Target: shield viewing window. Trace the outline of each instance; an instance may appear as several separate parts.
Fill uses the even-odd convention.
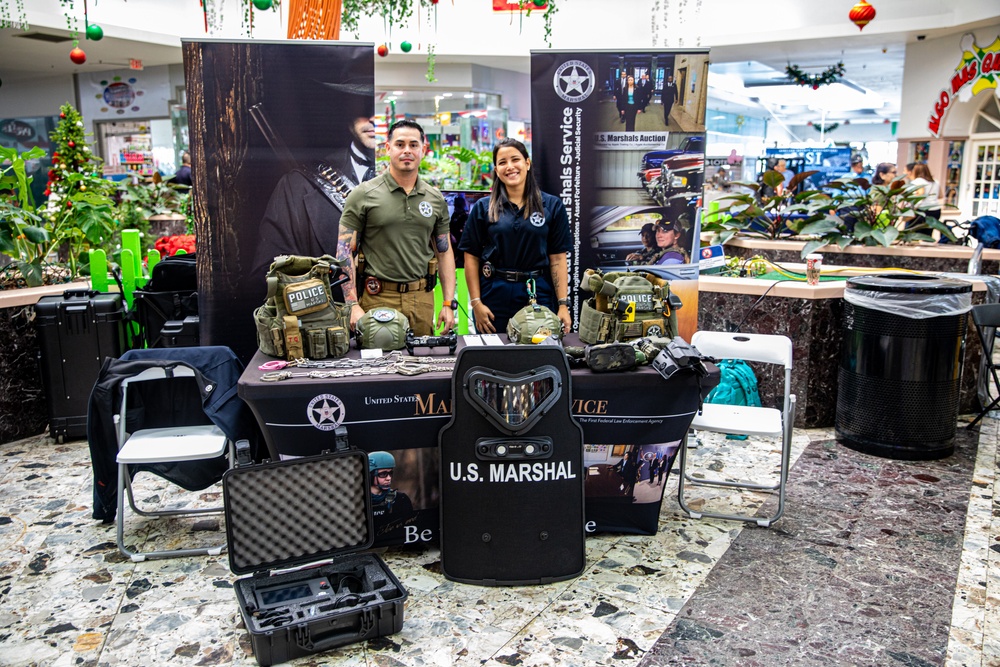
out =
[[[562,392],[562,382],[558,372],[553,366],[544,366],[524,373],[513,375],[482,367],[474,367],[465,375],[464,390],[468,401],[473,405],[494,425],[501,430],[513,434],[530,430],[559,398]]]

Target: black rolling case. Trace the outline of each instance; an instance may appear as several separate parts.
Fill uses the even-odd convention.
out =
[[[338,451],[319,456],[233,468],[223,478],[229,562],[235,574],[254,573],[233,583],[244,623],[250,635],[254,654],[260,666],[275,664],[357,642],[392,634],[402,630],[406,589],[377,554],[355,553],[370,547],[374,538],[367,453],[347,448],[343,426],[337,434]],[[281,569],[303,565],[301,569],[272,574],[271,569]]]
[[[124,310],[121,295],[117,293],[103,293],[87,290],[67,290],[60,296],[44,296],[34,305],[39,338],[41,367],[47,396],[50,434],[60,443],[67,439],[80,439],[86,437],[87,414],[89,397],[105,358],[119,356],[127,348],[124,333]]]
[[[200,345],[199,314],[195,254],[167,256],[154,267],[150,281],[145,287],[134,292],[135,308],[144,347],[187,347]]]

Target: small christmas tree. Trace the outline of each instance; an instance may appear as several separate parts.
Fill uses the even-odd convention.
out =
[[[86,138],[82,116],[73,106],[67,103],[60,108],[60,122],[50,134],[50,141],[56,148],[52,156],[53,167],[50,171],[46,190],[47,202],[39,212],[46,221],[46,227],[54,242],[69,244],[59,249],[61,258],[69,263],[71,272],[75,276],[80,254],[90,247],[97,247],[110,238],[116,225],[113,217],[114,203],[111,197],[115,190],[115,185],[101,176],[101,160],[93,155]]]

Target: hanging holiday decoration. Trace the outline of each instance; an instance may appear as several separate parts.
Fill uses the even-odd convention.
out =
[[[401,51],[405,53],[409,53],[412,49],[412,44],[408,41],[404,41],[400,43],[400,47]]]
[[[287,38],[295,39],[339,40],[342,22],[342,15],[346,10],[344,0],[290,0],[289,6]]]
[[[849,19],[862,30],[870,22],[876,17],[876,9],[865,0],[859,0],[851,9],[849,13]]]
[[[425,0],[342,0],[341,24],[345,30],[357,35],[359,30],[358,23],[361,16],[381,16],[386,26],[386,33],[391,42],[392,30],[394,26],[404,24],[412,16],[414,7],[427,1]]]
[[[85,63],[87,58],[86,53],[82,49],[77,46],[71,50],[69,56],[72,62],[78,65],[81,65]]]
[[[27,31],[29,27],[26,17],[24,6],[24,0],[16,0],[16,15],[11,15],[11,6],[14,2],[0,2],[0,29],[9,28],[19,29]]]
[[[547,0],[532,0],[534,5],[539,8],[543,7],[546,4]]]
[[[382,44],[377,47],[377,52],[380,57],[385,57],[388,55],[389,51],[388,47],[384,44]]]
[[[251,0],[255,8],[261,11],[265,11],[271,9],[273,4],[272,0]]]
[[[833,131],[840,127],[840,123],[834,122],[827,124],[821,123],[811,122],[807,124],[814,129],[822,134],[828,133]]]
[[[840,62],[836,65],[828,68],[818,75],[809,75],[796,65],[788,65],[786,68],[786,74],[795,84],[803,86],[809,86],[816,90],[822,85],[828,85],[838,82],[845,73],[844,63]]]
[[[93,41],[100,41],[104,36],[104,32],[100,25],[94,24],[88,24],[86,30],[86,39]]]

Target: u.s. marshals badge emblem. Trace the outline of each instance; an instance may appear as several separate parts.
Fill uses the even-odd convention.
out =
[[[342,401],[336,396],[329,394],[322,394],[315,397],[307,406],[307,417],[314,427],[323,431],[333,430],[343,422],[345,415],[345,407]]]
[[[433,213],[433,207],[428,201],[424,201],[419,204],[418,209],[421,214],[425,217],[430,217]]]

